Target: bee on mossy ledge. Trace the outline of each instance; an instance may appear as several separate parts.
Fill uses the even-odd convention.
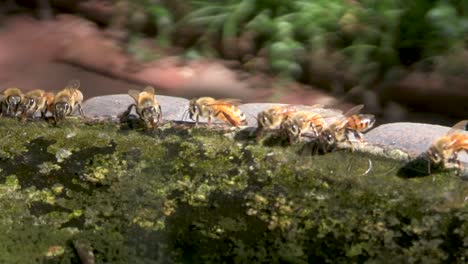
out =
[[[52,109],[55,97],[54,93],[45,91],[40,89],[36,89],[26,93],[24,96],[24,100],[22,100],[21,105],[21,119],[29,118],[33,119],[38,111],[42,119],[46,119],[46,113]]]
[[[195,121],[195,126],[198,126],[199,120],[200,117],[207,118],[208,126],[211,127],[213,118],[219,119],[225,123],[234,127],[247,126],[247,122],[245,114],[237,107],[240,103],[240,100],[236,99],[215,99],[211,97],[201,97],[190,100],[188,111],[190,120]]]
[[[150,86],[146,86],[143,91],[131,90],[128,91],[128,94],[134,99],[135,103],[129,105],[126,111],[121,115],[120,120],[121,122],[125,122],[129,120],[131,110],[134,108],[140,120],[144,125],[148,129],[154,129],[157,125],[161,123],[162,119],[162,110],[155,97],[155,89]]]
[[[79,80],[71,80],[65,88],[57,93],[54,99],[51,111],[55,121],[63,119],[68,116],[71,116],[77,109],[83,118],[84,115],[81,104],[83,103],[83,94],[79,89],[81,84]]]
[[[1,93],[0,108],[0,115],[5,116],[19,118],[24,122],[26,119],[33,120],[38,118],[37,113],[40,114],[39,118],[47,121],[52,121],[53,124],[57,124],[58,121],[72,115],[77,109],[82,117],[84,116],[81,105],[83,102],[83,93],[79,90],[80,86],[80,82],[77,80],[73,80],[68,82],[67,86],[56,94],[41,89],[37,89],[24,93],[18,88],[10,88],[6,89]]]
[[[458,159],[458,154],[462,152],[468,153],[468,134],[462,132],[466,130],[468,124],[468,120],[462,120],[454,125],[446,134],[438,138],[431,144],[430,148],[426,151],[425,155],[429,161],[429,171],[432,166],[437,168],[438,167],[444,169],[455,169],[458,173],[463,172],[464,168],[461,163]]]
[[[0,103],[0,114],[3,116],[11,116],[16,117],[18,111],[21,104],[24,99],[24,96],[22,92],[19,88],[6,88],[2,93]]]

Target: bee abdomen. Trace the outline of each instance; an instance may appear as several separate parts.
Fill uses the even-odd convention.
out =
[[[234,106],[231,106],[227,108],[220,108],[218,112],[215,116],[220,119],[234,126],[246,125],[247,123],[245,114],[238,108]]]
[[[359,131],[363,132],[371,128],[375,122],[375,117],[372,115],[353,115],[348,118],[348,127],[357,131]]]

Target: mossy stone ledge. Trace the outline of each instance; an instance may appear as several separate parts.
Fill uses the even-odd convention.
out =
[[[0,123],[0,242],[0,263],[31,263],[43,261],[50,263],[77,263],[87,256],[99,263],[261,263],[385,262],[464,263],[468,257],[468,183],[452,172],[437,171],[428,176],[403,173],[406,161],[372,154],[368,152],[343,150],[321,155],[311,155],[307,144],[284,146],[280,144],[260,145],[245,132],[217,126],[212,129],[167,121],[154,131],[130,129],[113,121],[85,121],[75,118],[67,119],[54,126],[42,121],[21,122],[10,118],[1,118]]]

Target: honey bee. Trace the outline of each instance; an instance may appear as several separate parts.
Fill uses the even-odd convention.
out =
[[[129,90],[128,93],[135,101],[136,104],[130,105],[126,113],[130,113],[132,107],[135,107],[140,119],[144,122],[147,127],[153,127],[162,120],[162,111],[160,106],[155,98],[155,91],[153,87],[148,86],[142,91],[133,90]]]
[[[54,98],[55,98],[54,94],[40,89],[36,89],[26,93],[22,102],[22,113],[23,117],[29,114],[32,116],[39,111],[41,113],[41,117],[44,118],[46,117],[46,113],[52,106],[54,102]]]
[[[320,114],[315,112],[309,111],[297,111],[288,118],[283,121],[280,128],[286,135],[288,138],[290,143],[293,144],[301,141],[304,136],[311,138],[317,138],[320,134],[325,124],[324,117]]]
[[[459,160],[457,160],[459,152],[463,151],[468,152],[468,134],[460,133],[460,130],[465,130],[468,124],[468,120],[462,120],[454,125],[445,135],[435,140],[427,151],[426,154],[430,161],[432,165],[439,166],[446,168],[450,165],[454,165],[454,167],[460,169],[462,168],[461,164]]]
[[[236,106],[239,104],[239,100],[235,99],[221,99],[217,100],[213,98],[209,97],[203,97],[190,100],[189,107],[189,118],[195,121],[195,125],[198,126],[199,117],[208,118],[208,125],[211,126],[212,122],[212,118],[216,118],[225,122],[226,123],[236,127],[247,125],[246,115]]]
[[[256,130],[258,138],[264,130],[269,130],[277,128],[288,118],[298,110],[289,104],[285,106],[274,106],[263,111],[257,114],[257,120],[258,126]]]
[[[343,118],[336,121],[332,123],[323,130],[322,137],[329,146],[336,146],[337,143],[342,142],[351,142],[349,135],[351,132],[355,137],[355,138],[361,142],[363,141],[363,137],[362,133],[367,131],[374,125],[375,121],[375,116],[370,114],[359,114],[359,113],[365,105],[357,105],[349,110],[345,113]]]
[[[83,93],[79,90],[80,86],[80,82],[77,80],[71,80],[65,88],[57,93],[55,97],[52,105],[50,110],[53,114],[53,116],[56,121],[70,115],[77,109],[82,117],[84,115],[82,109],[81,105],[83,101]]]
[[[4,90],[2,94],[2,98],[0,103],[1,105],[1,113],[2,115],[11,116],[16,116],[17,113],[24,96],[20,89],[18,88],[9,88],[5,90]]]

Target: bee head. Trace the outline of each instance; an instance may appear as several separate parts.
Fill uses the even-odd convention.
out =
[[[191,120],[195,120],[197,116],[198,116],[200,111],[199,107],[196,102],[196,99],[191,99],[193,100],[190,100],[188,112],[189,112],[189,117]]]
[[[35,102],[34,98],[31,98],[29,97],[24,101],[24,105],[25,109],[30,109],[34,108],[35,104],[36,106],[36,100]]]
[[[155,106],[148,106],[150,107],[145,107],[141,112],[141,117],[144,122],[152,124],[156,124],[159,120],[160,114],[161,114],[158,107],[157,109]]]
[[[257,116],[257,123],[259,128],[264,128],[268,127],[270,123],[268,118],[265,112],[259,112]]]
[[[288,137],[291,144],[294,143],[298,142],[301,134],[301,130],[298,125],[294,121],[290,120],[287,120],[284,124],[283,126],[284,130],[286,133],[287,137]]]
[[[59,102],[54,105],[54,114],[56,118],[61,119],[65,118],[65,116],[70,115],[72,111],[72,108],[69,103],[65,102]]]
[[[442,161],[442,156],[439,152],[436,146],[431,146],[427,152],[426,151],[426,155],[432,164],[437,165],[441,163]]]
[[[21,96],[17,95],[11,95],[7,97],[7,101],[9,105],[13,108],[16,108],[21,102]]]
[[[337,140],[334,134],[330,129],[326,129],[321,133],[323,140],[324,138],[325,143],[331,146],[331,145],[335,145]]]

